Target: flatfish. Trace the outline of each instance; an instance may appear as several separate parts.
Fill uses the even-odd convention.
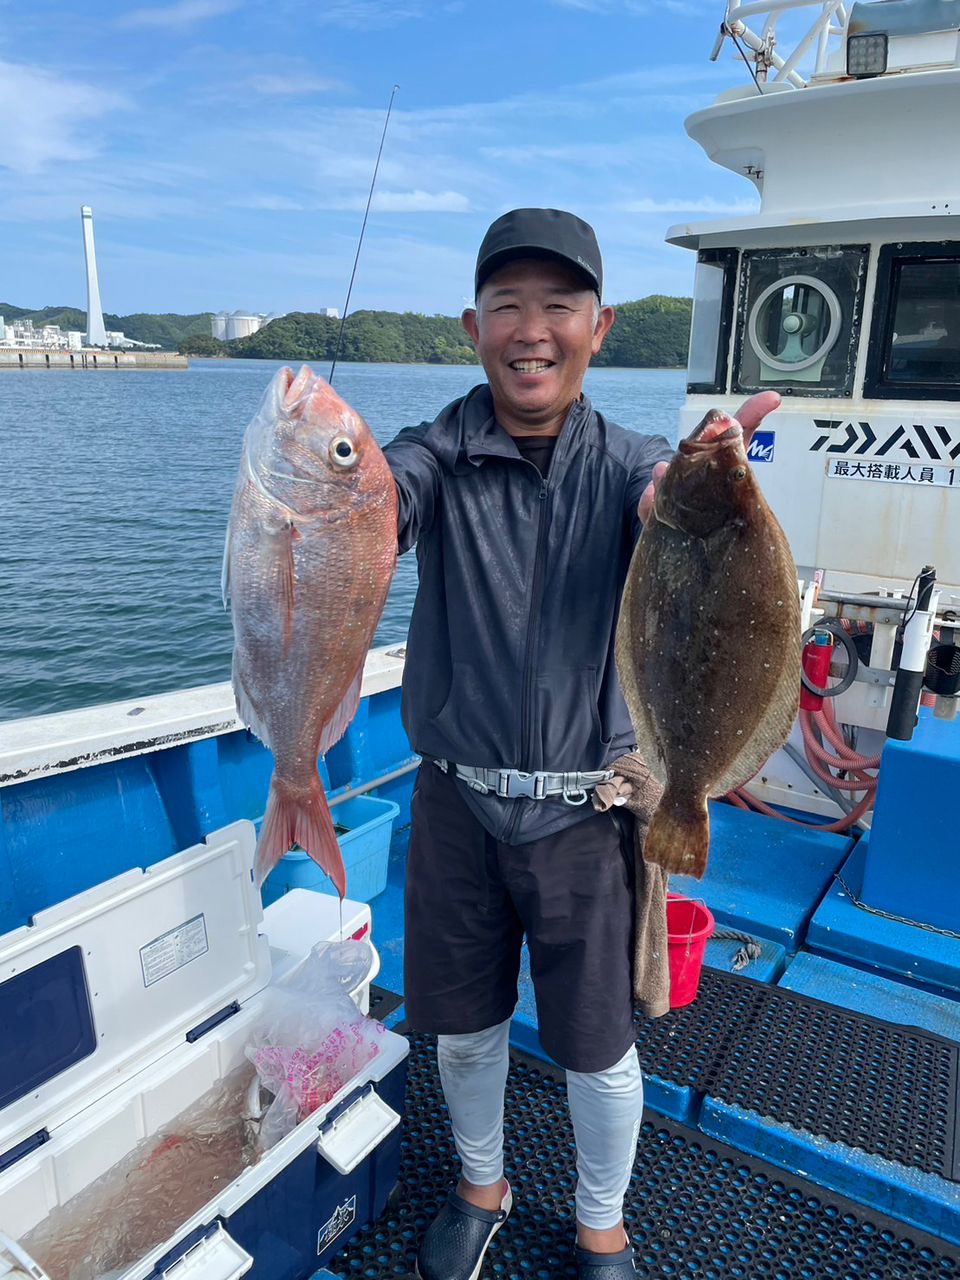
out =
[[[797,713],[800,684],[800,607],[796,570],[785,535],[764,498],[748,462],[740,424],[714,409],[679,447],[657,489],[653,509],[635,549],[623,594],[616,639],[616,665],[642,756],[665,788],[646,837],[643,857],[669,871],[702,877],[707,864],[709,841],[708,797],[722,796],[748,781],[787,738]]]

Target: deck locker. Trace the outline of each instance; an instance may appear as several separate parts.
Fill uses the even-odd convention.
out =
[[[176,1118],[248,1063],[244,1051],[271,979],[294,966],[318,942],[343,937],[370,938],[370,907],[326,896],[295,890],[264,912],[251,873],[256,833],[244,820],[145,870],[132,870],[53,907],[0,939],[0,1276],[41,1280],[45,1271],[23,1248],[45,1223],[59,1222],[62,1208],[113,1169],[176,1128]],[[296,1280],[313,1275],[364,1223],[379,1215],[397,1178],[408,1047],[404,1038],[383,1028],[375,1055],[341,1090],[230,1182],[224,1182],[150,1248],[97,1280],[228,1280],[245,1275],[259,1280]],[[372,948],[370,972],[350,995],[363,1011],[380,961]],[[49,1280],[74,1280],[58,1269]]]

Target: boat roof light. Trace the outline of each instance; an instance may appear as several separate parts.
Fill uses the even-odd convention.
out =
[[[858,0],[851,7],[847,29],[846,52],[847,75],[858,78],[882,75],[888,68],[890,40],[960,30],[960,0]]]
[[[879,31],[848,36],[847,45],[847,74],[852,77],[862,78],[880,75],[886,72],[888,55],[888,35]]]

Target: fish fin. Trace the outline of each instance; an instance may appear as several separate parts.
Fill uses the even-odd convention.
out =
[[[273,775],[266,811],[257,846],[255,869],[256,884],[260,887],[282,857],[296,842],[332,880],[341,899],[346,895],[346,873],[327,800],[318,775],[314,773],[307,789],[292,788]]]
[[[232,678],[236,704],[239,717],[250,731],[268,748],[272,749],[270,737],[260,714],[254,707],[253,703],[245,687],[235,658],[233,665]]]
[[[288,653],[292,639],[295,608],[295,581],[294,545],[301,539],[301,534],[291,520],[286,523],[281,535],[282,541],[279,553],[278,578],[280,605],[283,620],[282,649],[284,658]]]
[[[356,713],[359,701],[363,672],[363,661],[339,705],[324,726],[321,735],[318,750],[318,755],[324,755],[342,736]]]
[[[221,595],[224,608],[227,608],[230,594],[230,583],[229,562],[232,526],[232,515],[228,522],[226,531],[221,574]]]
[[[703,876],[707,863],[709,844],[709,819],[705,798],[697,805],[686,798],[679,799],[668,788],[653,815],[643,846],[643,860],[658,865],[669,873],[691,875],[698,879]]]

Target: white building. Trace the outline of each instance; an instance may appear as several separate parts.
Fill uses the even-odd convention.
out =
[[[22,347],[47,350],[81,350],[86,346],[85,335],[78,331],[64,331],[56,324],[47,324],[36,327],[31,319],[25,318],[5,323],[0,316],[0,347]],[[101,346],[126,348],[145,345],[129,339],[120,331],[105,331],[105,341]]]
[[[36,349],[59,349],[67,347],[67,338],[57,325],[44,325],[36,329],[31,319],[25,318],[3,323],[3,333],[0,343],[7,347],[30,347]]]
[[[248,313],[238,310],[232,313],[224,311],[214,314],[211,318],[211,332],[213,337],[222,341],[230,341],[249,336],[274,320],[281,318],[287,313]],[[339,309],[329,308],[317,308],[316,314],[335,319],[339,319]]]
[[[226,328],[226,340],[230,341],[249,336],[257,331],[262,325],[264,317],[260,315],[249,314],[238,310],[228,316]]]

